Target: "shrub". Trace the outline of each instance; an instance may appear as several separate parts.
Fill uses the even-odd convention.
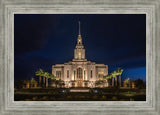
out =
[[[72,99],[72,96],[67,96],[67,99],[70,100]]]
[[[106,96],[102,96],[102,100],[106,100]]]
[[[35,97],[32,98],[33,101],[37,101],[38,97],[37,96]]]
[[[125,99],[120,99],[120,101],[125,101]]]
[[[46,96],[44,96],[40,99],[43,101],[47,101],[48,99],[48,97]]]
[[[130,101],[134,101],[134,99],[132,98],[130,98]]]
[[[80,97],[78,96],[77,94],[75,97],[76,99]]]
[[[99,97],[95,95],[96,96],[93,96],[94,101],[95,100]]]
[[[117,97],[115,96],[113,96],[112,99],[113,101],[117,101]]]
[[[56,100],[55,97],[50,97],[51,102],[52,101]]]
[[[131,94],[131,91],[128,91],[128,94]]]

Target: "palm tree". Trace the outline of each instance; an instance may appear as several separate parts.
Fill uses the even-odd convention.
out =
[[[111,84],[112,74],[109,74],[105,76],[104,75],[103,79],[108,81],[109,86]]]
[[[112,79],[112,86],[114,86],[114,78],[116,81],[116,86],[117,84],[117,76],[119,76],[119,86],[121,86],[121,75],[123,71],[123,69],[119,68],[118,69],[103,77],[103,80],[108,80],[110,82]],[[110,83],[109,82],[109,84],[110,84]]]
[[[60,80],[62,79],[57,80],[56,81],[55,76],[53,79],[57,89],[58,84],[60,87],[61,87],[65,85],[64,81]]]
[[[95,86],[103,85],[105,82],[104,80],[98,80],[95,82]]]
[[[124,70],[120,68],[119,67],[116,71],[118,75],[121,75],[123,71]]]
[[[32,78],[31,81],[31,87],[35,87],[36,80]]]
[[[124,87],[127,87],[128,84],[130,86],[129,82],[130,83],[129,78],[128,77],[127,79],[124,80]]]
[[[114,79],[115,77],[115,81],[117,87],[117,76],[119,76],[119,86],[121,86],[121,75],[123,71],[123,69],[119,68],[118,69],[112,72],[111,74],[113,78],[112,79],[112,86],[114,86]]]
[[[52,74],[50,74],[51,83],[55,83],[56,79],[54,75]]]
[[[124,83],[128,84],[129,82],[129,78],[128,78],[124,80]]]
[[[46,87],[48,87],[48,78],[50,78],[50,73],[46,72],[45,71],[43,75],[46,79]]]
[[[105,76],[104,75],[103,80],[107,80],[112,78],[112,74],[109,74]]]
[[[55,80],[56,79],[54,75],[52,74],[50,74],[50,76],[51,80]]]
[[[121,74],[122,76],[123,69],[119,68],[116,70],[118,77],[119,75],[119,85],[121,88]]]
[[[113,85],[114,86],[117,86],[117,77],[118,73],[115,71],[117,70],[114,71],[111,73],[113,77],[112,79]],[[114,80],[115,78],[115,81]],[[114,84],[115,82],[115,85]]]
[[[40,69],[37,71],[36,72],[36,76],[39,76],[39,86],[42,86],[42,81],[41,83],[42,77],[44,74],[44,70]]]
[[[108,76],[107,75],[108,79],[111,79],[112,81],[112,86],[114,86],[114,77],[116,80],[116,71],[111,72]]]

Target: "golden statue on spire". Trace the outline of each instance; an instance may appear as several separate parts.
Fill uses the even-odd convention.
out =
[[[80,34],[80,21],[78,22],[79,24],[79,36]]]

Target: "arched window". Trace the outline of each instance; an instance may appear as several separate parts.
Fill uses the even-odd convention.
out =
[[[83,69],[79,68],[77,70],[77,78],[82,78],[82,70]]]
[[[56,77],[61,79],[61,71],[56,71]]]

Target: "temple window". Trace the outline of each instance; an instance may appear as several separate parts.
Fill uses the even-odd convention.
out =
[[[61,71],[56,71],[56,77],[61,79]]]
[[[98,73],[99,79],[102,80],[104,75],[104,73],[105,72],[101,71],[99,72]]]
[[[67,78],[69,78],[69,70],[67,70]]]
[[[74,79],[75,81],[75,76],[76,72],[75,74],[76,71],[74,69]]]
[[[81,59],[81,52],[78,52],[79,59]]]
[[[83,69],[79,68],[77,70],[77,78],[82,78],[82,70]]]
[[[92,69],[91,71],[91,79],[92,77]]]

